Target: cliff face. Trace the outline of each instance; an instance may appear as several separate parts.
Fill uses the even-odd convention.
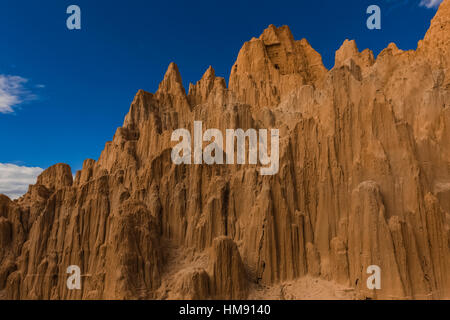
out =
[[[244,44],[231,71],[229,86],[209,68],[203,77],[185,93],[177,66],[171,63],[156,93],[138,92],[124,121],[97,161],[87,159],[73,182],[70,167],[60,164],[47,169],[17,202],[0,195],[0,297],[11,299],[153,299],[247,298],[255,286],[271,287],[286,281],[316,277],[354,289],[357,298],[450,298],[450,30],[450,0],[444,0],[428,32],[416,51],[401,51],[392,43],[375,59],[370,49],[359,52],[355,42],[346,40],[337,52],[334,69],[326,70],[319,55],[305,40],[295,41],[288,27],[269,26],[260,37]],[[193,120],[202,120],[204,128],[280,129],[280,167],[277,175],[261,176],[256,165],[174,165],[171,160],[171,131],[180,128],[193,129]],[[82,290],[68,290],[66,268],[78,264],[82,274]],[[378,265],[381,269],[381,290],[369,290],[366,286],[368,265]]]

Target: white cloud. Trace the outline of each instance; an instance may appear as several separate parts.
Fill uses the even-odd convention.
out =
[[[443,0],[421,0],[420,5],[421,6],[423,6],[427,8],[437,8]]]
[[[36,167],[16,166],[18,165],[11,164],[5,163],[7,164],[0,163],[0,194],[4,194],[13,199],[19,198],[21,196],[26,193],[30,184],[35,184],[37,177],[43,170],[42,168]]]
[[[14,107],[22,103],[23,102],[35,99],[36,97],[25,88],[25,84],[29,81],[28,80],[19,76],[5,75],[0,74],[0,113],[10,113],[14,112]]]

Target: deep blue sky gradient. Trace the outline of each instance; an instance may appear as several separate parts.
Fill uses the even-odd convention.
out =
[[[80,168],[85,158],[97,159],[106,141],[111,140],[116,128],[120,126],[138,89],[155,92],[171,60],[178,64],[185,86],[200,79],[209,65],[213,65],[217,75],[222,76],[228,81],[229,72],[243,43],[260,35],[269,24],[290,26],[295,39],[306,38],[321,55],[327,68],[333,67],[335,52],[346,38],[355,39],[360,50],[370,47],[376,55],[392,41],[402,49],[416,49],[418,39],[422,39],[436,10],[419,7],[420,0],[405,0],[301,1],[287,1],[281,0],[261,1],[148,1],[142,0],[110,1],[102,0],[4,1],[0,1],[0,74],[21,76],[28,79],[27,88],[38,98],[20,105],[13,114],[0,114],[0,163],[14,163],[20,165],[46,167],[59,162],[70,163],[74,172]],[[371,4],[378,4],[382,10],[382,31],[371,31],[366,28],[366,8]],[[66,27],[66,8],[72,4],[80,5],[82,12],[82,31],[69,31]],[[46,88],[37,88],[40,83]]]

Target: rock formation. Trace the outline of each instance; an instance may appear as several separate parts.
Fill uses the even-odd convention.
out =
[[[185,93],[178,68],[171,63],[156,93],[138,91],[123,124],[106,145],[98,161],[86,160],[74,180],[68,165],[58,164],[44,171],[23,197],[13,201],[0,194],[0,297],[6,299],[241,299],[254,296],[255,288],[270,288],[285,282],[315,278],[353,290],[356,298],[399,299],[420,298],[435,299],[450,298],[450,98],[450,0],[444,0],[417,50],[401,51],[392,43],[375,58],[370,50],[359,51],[355,42],[346,40],[336,54],[335,67],[326,71],[319,54],[305,40],[295,41],[288,27],[269,26],[260,37],[244,44],[231,71],[229,86],[210,67],[203,77]],[[276,176],[260,176],[256,165],[174,165],[171,160],[171,131],[180,128],[192,129],[194,120],[204,121],[205,127],[221,129],[276,128],[280,130],[280,169]],[[79,266],[82,273],[82,290],[68,290],[66,268],[71,265]],[[368,290],[366,268],[372,264],[381,267],[381,290]]]

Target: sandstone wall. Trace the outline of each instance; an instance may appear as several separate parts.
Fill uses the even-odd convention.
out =
[[[346,40],[337,52],[335,67],[326,71],[319,54],[305,40],[295,41],[288,27],[269,26],[260,37],[244,44],[231,71],[229,86],[209,68],[199,82],[192,84],[186,95],[177,66],[171,63],[155,95],[141,90],[135,96],[123,125],[106,145],[98,161],[86,160],[74,181],[68,165],[58,164],[46,170],[24,196],[15,202],[0,195],[0,297],[8,299],[65,299],[246,298],[252,284],[270,285],[306,276],[318,277],[355,288],[360,298],[450,298],[450,70],[450,0],[444,0],[428,32],[416,51],[401,51],[392,43],[375,59],[370,49],[359,52],[355,42]],[[171,160],[171,132],[179,128],[193,129],[193,120],[202,120],[204,128],[275,128],[280,129],[280,170],[276,176],[261,176],[256,165],[174,165]],[[83,274],[81,290],[66,290],[66,267],[79,264]],[[382,289],[373,291],[366,288],[366,267],[377,264],[382,269]]]

